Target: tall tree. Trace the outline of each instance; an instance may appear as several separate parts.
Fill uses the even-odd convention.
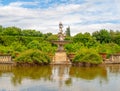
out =
[[[70,37],[71,36],[70,31],[70,27],[69,25],[66,29],[66,36]]]
[[[0,32],[2,32],[3,27],[0,25]]]
[[[103,29],[102,30],[94,32],[93,32],[92,36],[96,38],[96,40],[100,42],[101,43],[110,43],[111,41],[111,36],[109,32],[107,30]]]

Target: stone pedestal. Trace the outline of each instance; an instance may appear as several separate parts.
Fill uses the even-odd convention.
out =
[[[68,57],[67,56],[66,52],[56,52],[54,56],[51,64],[71,64],[71,63]]]

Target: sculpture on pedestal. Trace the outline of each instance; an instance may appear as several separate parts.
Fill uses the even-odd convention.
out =
[[[54,57],[53,58],[52,63],[55,64],[60,64],[58,63],[62,64],[66,64],[65,63],[67,64],[70,63],[69,58],[68,58],[66,53],[64,49],[64,45],[70,42],[68,41],[63,40],[65,39],[65,34],[63,32],[63,25],[60,21],[59,26],[58,39],[57,41],[53,41],[51,42],[58,45],[58,49],[57,50]]]

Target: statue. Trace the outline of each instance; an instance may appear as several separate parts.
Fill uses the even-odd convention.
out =
[[[62,33],[63,32],[62,27],[63,29],[63,25],[60,21],[59,26],[60,33]]]
[[[64,33],[63,35],[63,29],[62,31],[63,25],[60,21],[59,26],[59,31],[61,32],[58,33],[58,37],[60,41],[64,41],[65,35]]]

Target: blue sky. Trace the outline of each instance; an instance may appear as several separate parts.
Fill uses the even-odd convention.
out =
[[[50,32],[55,33],[59,32],[58,31],[58,26],[59,22],[62,22],[64,26],[64,32],[66,28],[68,26],[72,27],[71,28],[71,32],[73,36],[74,35],[77,33],[82,32],[89,32],[91,33],[98,30],[102,29],[106,29],[111,30],[109,29],[116,30],[120,30],[120,0],[0,0],[0,25],[4,26],[5,27],[11,26],[15,26],[19,27],[23,29],[35,29],[44,33]]]

